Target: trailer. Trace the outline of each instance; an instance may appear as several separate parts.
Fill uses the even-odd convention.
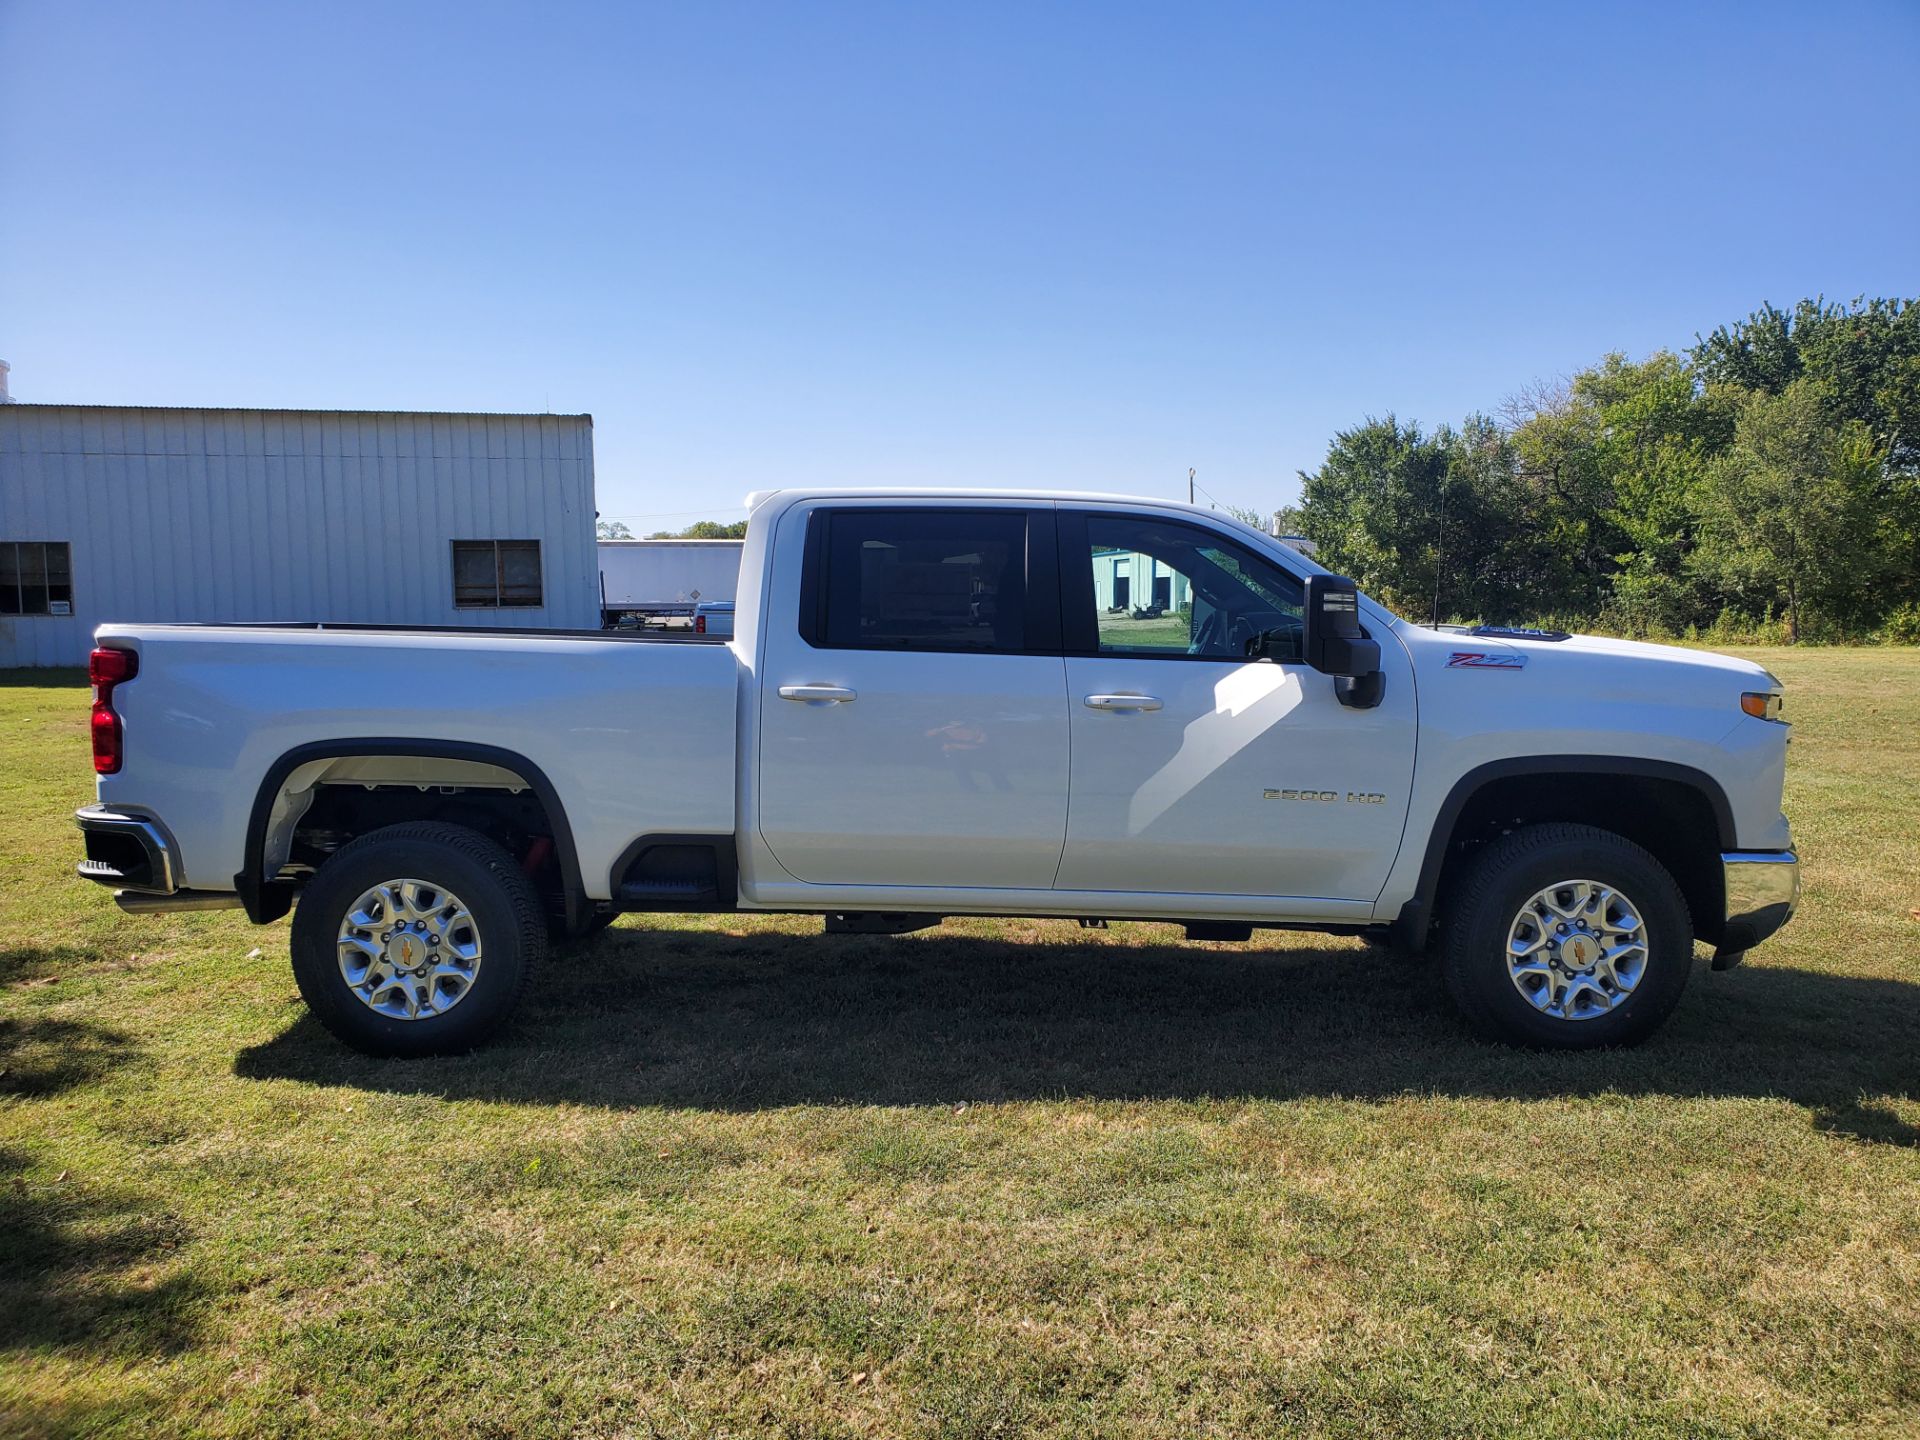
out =
[[[742,547],[742,540],[645,539],[598,541],[598,551],[603,622],[607,627],[646,627],[690,623],[695,607],[702,602],[735,600]]]

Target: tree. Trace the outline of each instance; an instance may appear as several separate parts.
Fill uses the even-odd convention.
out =
[[[1844,306],[1818,297],[1799,301],[1789,314],[1769,305],[1730,326],[1722,326],[1704,338],[1697,336],[1691,354],[1708,382],[1779,395],[1798,378],[1810,378],[1824,385],[1822,404],[1832,422],[1858,421],[1865,425],[1898,471],[1920,468],[1920,415],[1909,405],[1916,367],[1920,367],[1920,301],[1858,297]]]
[[[1592,398],[1569,384],[1534,390],[1524,411],[1510,405],[1509,416],[1517,421],[1507,435],[1513,452],[1519,502],[1528,516],[1535,610],[1560,614],[1594,614],[1604,603],[1620,542],[1607,516],[1613,493],[1601,461],[1602,419]]]
[[[1268,527],[1270,517],[1260,511],[1233,505],[1229,505],[1224,508],[1233,518],[1264,532]]]
[[[1408,614],[1513,619],[1540,616],[1590,617],[1632,633],[1674,633],[1730,616],[1752,620],[1786,614],[1791,629],[1862,630],[1920,614],[1920,301],[1858,299],[1841,306],[1815,297],[1785,310],[1769,305],[1696,341],[1684,356],[1663,350],[1637,362],[1617,353],[1561,382],[1535,383],[1502,406],[1499,420],[1477,415],[1429,433],[1389,415],[1337,434],[1319,471],[1303,475],[1301,531],[1318,543],[1320,558]]]
[[[646,538],[652,539],[737,539],[745,537],[748,521],[726,522],[703,520],[694,523],[679,532],[667,531],[654,532]]]
[[[1712,463],[1700,496],[1701,544],[1695,566],[1751,614],[1785,615],[1789,641],[1798,642],[1811,626],[1827,633],[1877,620],[1882,583],[1899,568],[1898,531],[1879,494],[1885,456],[1863,420],[1832,424],[1833,394],[1825,383],[1803,375],[1776,393],[1749,391],[1740,408],[1732,447]]]
[[[1606,497],[1603,519],[1613,546],[1608,608],[1632,631],[1677,630],[1711,619],[1719,607],[1701,593],[1687,562],[1695,547],[1695,501],[1710,459],[1731,444],[1738,400],[1723,388],[1704,386],[1694,368],[1683,358],[1664,350],[1637,364],[1616,353],[1573,379],[1573,399],[1592,408],[1596,474]]]
[[[1402,423],[1392,413],[1337,434],[1319,471],[1301,473],[1303,532],[1317,547],[1316,558],[1404,613],[1423,614],[1438,610],[1437,584],[1443,540],[1453,433],[1445,427],[1428,436],[1417,422]]]
[[[1274,512],[1271,523],[1275,532],[1282,535],[1297,535],[1305,533],[1302,528],[1305,522],[1304,510],[1297,505],[1287,505]]]
[[[619,521],[598,520],[596,524],[596,537],[600,540],[632,539],[632,533],[627,525]]]

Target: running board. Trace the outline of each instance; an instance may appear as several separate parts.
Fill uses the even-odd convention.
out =
[[[114,901],[123,912],[132,915],[144,915],[177,912],[243,908],[242,897],[235,892],[178,890],[163,894],[125,890],[114,892]]]
[[[869,911],[829,912],[824,917],[824,934],[905,934],[939,926],[945,920],[945,916],[903,912]]]
[[[653,878],[626,882],[620,886],[618,900],[621,907],[627,910],[677,911],[711,909],[717,907],[718,889],[712,882],[692,879]]]

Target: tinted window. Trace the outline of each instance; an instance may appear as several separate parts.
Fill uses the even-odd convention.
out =
[[[1087,516],[1087,563],[1091,568],[1091,616],[1080,616],[1082,635],[1090,636],[1099,653],[1245,660],[1250,643],[1265,635],[1266,654],[1280,661],[1299,659],[1304,591],[1300,582],[1274,562],[1203,527],[1142,517],[1097,514]]]
[[[823,615],[817,641],[829,647],[978,651],[1021,651],[1026,647],[1025,514],[978,510],[932,511],[843,510],[824,517],[827,527],[822,564]]]

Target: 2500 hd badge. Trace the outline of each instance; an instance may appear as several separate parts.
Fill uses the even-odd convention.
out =
[[[1267,788],[1262,791],[1263,799],[1273,799],[1336,803],[1341,797],[1341,792],[1330,790],[1282,788]],[[1346,792],[1345,801],[1351,804],[1383,804],[1387,797],[1381,792]]]

